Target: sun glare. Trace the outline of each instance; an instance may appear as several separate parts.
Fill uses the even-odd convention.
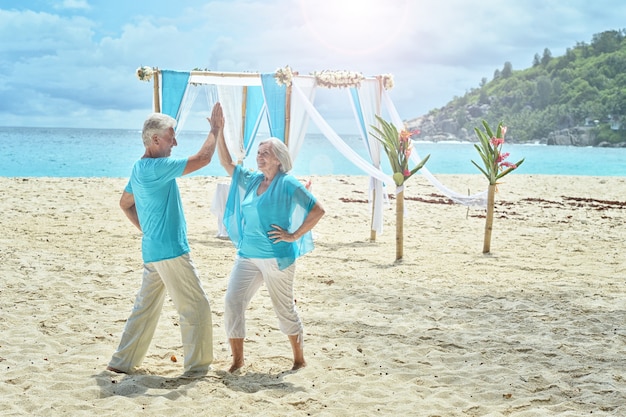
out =
[[[316,40],[327,48],[346,54],[357,55],[370,54],[390,45],[397,37],[406,23],[409,0],[300,0],[304,19],[307,27]]]

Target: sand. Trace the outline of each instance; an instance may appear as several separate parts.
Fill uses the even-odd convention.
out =
[[[217,219],[210,211],[215,188],[226,178],[196,177],[180,179],[193,256],[213,308],[215,361],[211,373],[201,378],[181,378],[183,357],[176,312],[167,298],[157,332],[144,363],[135,375],[118,375],[105,370],[133,303],[141,278],[140,235],[117,206],[126,179],[0,178],[1,211],[0,220],[0,415],[222,416],[535,416],[626,415],[626,178],[511,175],[505,177],[498,191],[491,252],[483,255],[484,211],[451,204],[419,174],[407,182],[403,261],[395,262],[395,204],[385,208],[385,232],[370,242],[366,176],[312,176],[313,190],[328,212],[315,229],[316,249],[298,262],[295,297],[305,326],[306,369],[291,373],[291,351],[286,337],[280,332],[265,288],[254,298],[248,313],[245,368],[237,376],[226,373],[231,359],[223,328],[223,297],[235,250],[230,242],[217,238]],[[445,185],[464,193],[487,188],[481,175],[438,176]]]

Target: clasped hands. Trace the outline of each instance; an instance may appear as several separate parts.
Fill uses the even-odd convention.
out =
[[[211,131],[221,131],[224,127],[224,120],[223,111],[220,103],[218,101],[214,106],[212,112],[211,117],[207,119],[211,126]]]

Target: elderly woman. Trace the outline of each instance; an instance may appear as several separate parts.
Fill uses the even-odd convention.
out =
[[[319,202],[297,179],[287,173],[293,165],[287,148],[278,138],[271,138],[259,143],[257,157],[258,171],[251,171],[233,162],[222,134],[218,138],[218,152],[221,164],[232,178],[224,219],[224,224],[230,237],[237,249],[237,255],[230,277],[225,298],[225,326],[232,353],[232,364],[228,372],[234,372],[244,366],[245,311],[250,301],[262,284],[266,285],[282,332],[287,335],[291,344],[294,359],[292,371],[306,366],[303,350],[303,328],[293,299],[293,284],[295,272],[295,259],[313,249],[311,230],[325,213]]]

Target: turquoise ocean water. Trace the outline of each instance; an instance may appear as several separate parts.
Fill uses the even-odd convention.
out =
[[[143,153],[140,130],[0,127],[0,177],[128,177],[132,165]],[[575,175],[592,176],[626,176],[626,148],[564,147],[560,146],[504,144],[504,151],[510,153],[509,161],[516,162],[523,157],[527,160],[514,174]],[[320,135],[308,135],[292,172],[296,176],[315,175],[366,175],[338,152],[327,139]],[[415,142],[415,148],[420,156],[431,155],[426,167],[434,174],[480,174],[470,160],[479,161],[479,155],[471,143],[431,143]],[[171,155],[175,157],[185,157],[196,152],[206,137],[206,133],[192,132],[182,132],[177,136],[178,144]],[[210,165],[191,175],[212,176],[225,176],[216,156]],[[366,156],[365,148],[359,136],[347,135],[343,139],[362,156]],[[256,167],[253,150],[245,165]],[[387,161],[383,168],[389,173]]]

